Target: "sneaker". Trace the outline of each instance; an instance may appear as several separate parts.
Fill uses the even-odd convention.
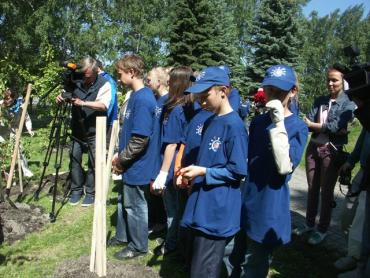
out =
[[[301,236],[304,234],[313,230],[313,227],[310,227],[305,224],[301,224],[303,225],[298,226],[294,229],[293,230],[292,232],[294,235]]]
[[[334,266],[337,270],[342,271],[347,271],[351,270],[355,268],[357,264],[357,260],[354,257],[350,256],[346,256],[339,258],[334,264]]]
[[[158,246],[158,247],[154,249],[154,254],[157,256],[166,256],[171,254],[175,252],[177,250],[175,249],[167,249],[164,244],[160,246]]]
[[[69,204],[72,205],[77,205],[79,202],[82,196],[79,194],[71,194],[69,200]]]
[[[88,207],[94,204],[94,196],[89,194],[87,194],[84,199],[81,205],[83,207]]]
[[[321,243],[326,237],[327,235],[326,233],[322,233],[318,231],[316,231],[309,237],[308,242],[309,244],[313,245],[317,245]]]
[[[126,242],[119,240],[114,236],[112,237],[107,241],[107,245],[108,247],[115,246],[122,246],[126,244],[128,242]]]
[[[119,260],[125,260],[137,257],[146,255],[146,252],[140,252],[132,250],[128,247],[125,247],[125,248],[118,252],[114,254],[114,257]]]

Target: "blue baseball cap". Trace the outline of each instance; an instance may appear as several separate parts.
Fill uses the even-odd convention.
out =
[[[195,82],[192,86],[185,90],[185,93],[191,93],[196,94],[201,93],[205,91],[214,86],[230,86],[230,82],[229,77],[225,70],[222,69],[218,67],[210,67],[203,69],[196,78]]]
[[[218,67],[223,70],[229,75],[231,74],[231,70],[229,66],[225,64],[226,65],[222,65]]]
[[[284,91],[288,91],[290,90],[296,85],[297,81],[296,76],[293,69],[287,65],[283,65],[279,64],[281,65],[276,65],[272,66],[267,70],[264,78],[262,82],[262,86],[271,86],[276,87]]]

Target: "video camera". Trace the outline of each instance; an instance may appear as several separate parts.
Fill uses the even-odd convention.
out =
[[[60,63],[61,66],[66,68],[66,70],[60,74],[63,84],[63,88],[62,97],[67,101],[71,100],[73,97],[73,92],[76,87],[76,84],[81,83],[83,82],[84,74],[83,72],[79,71],[81,68],[81,66],[75,63],[65,61]]]
[[[350,61],[351,67],[344,76],[344,78],[349,84],[349,90],[346,92],[351,101],[355,97],[356,97],[364,101],[370,99],[370,62],[363,64],[358,63],[358,56],[361,54],[358,48],[354,46],[348,46],[343,49],[345,56],[349,57]]]

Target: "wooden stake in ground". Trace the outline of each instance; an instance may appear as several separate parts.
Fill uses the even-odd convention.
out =
[[[26,114],[29,102],[30,95],[32,90],[32,85],[28,83],[27,90],[25,100],[25,101],[22,107],[22,112],[20,120],[19,126],[16,133],[16,138],[12,157],[9,174],[7,182],[6,192],[8,196],[9,195],[12,182],[13,174],[14,174],[15,164],[16,161],[19,148],[21,134],[22,134]]]
[[[106,170],[106,164],[105,160],[106,156],[106,117],[97,117],[96,122],[96,145],[95,168],[95,194],[94,213],[93,226],[92,239],[90,263],[90,271],[97,273],[98,277],[106,276],[106,228],[105,217],[106,211],[105,184],[107,180],[105,176]]]
[[[21,159],[20,148],[18,148],[17,160],[18,168],[19,183],[20,189],[20,193],[22,196],[23,192],[23,187],[22,170],[22,164]]]

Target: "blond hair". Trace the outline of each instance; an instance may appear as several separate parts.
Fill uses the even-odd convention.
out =
[[[127,71],[133,70],[137,78],[143,78],[144,74],[145,65],[143,60],[140,56],[132,54],[129,54],[124,56],[124,57],[117,61],[116,65],[116,69],[118,70],[122,70],[125,72],[129,72]]]

